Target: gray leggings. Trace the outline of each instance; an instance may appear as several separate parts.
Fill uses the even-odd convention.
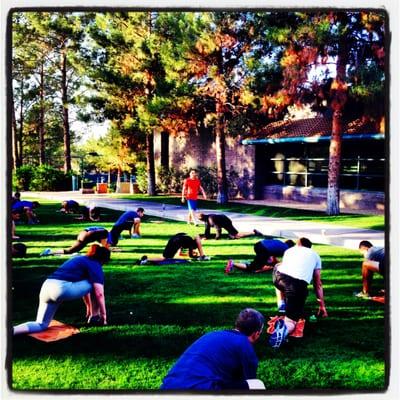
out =
[[[47,329],[59,306],[62,302],[81,298],[92,290],[92,284],[85,280],[74,282],[52,279],[47,279],[42,285],[39,297],[39,305],[37,313],[36,321],[27,322],[14,327],[14,334],[31,333],[41,332]]]

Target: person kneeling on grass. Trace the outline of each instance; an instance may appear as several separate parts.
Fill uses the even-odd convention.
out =
[[[127,211],[122,214],[115,223],[110,231],[111,243],[116,245],[121,234],[123,230],[128,230],[131,238],[140,238],[140,227],[141,219],[144,215],[144,209],[140,207],[135,211]]]
[[[71,254],[76,253],[83,249],[87,244],[97,241],[104,247],[109,249],[112,241],[111,240],[109,232],[105,228],[97,226],[94,226],[86,228],[78,234],[76,242],[68,249],[54,250],[54,251],[49,248],[45,249],[39,256],[45,256],[65,254]],[[115,245],[118,243],[113,243],[111,244]]]
[[[240,232],[234,227],[232,222],[230,218],[223,214],[206,214],[200,213],[198,216],[199,220],[205,222],[205,229],[204,238],[207,239],[211,238],[210,231],[211,227],[215,227],[217,232],[215,238],[216,240],[220,239],[221,235],[222,229],[225,229],[228,233],[230,239],[238,239],[251,236],[263,236],[262,233],[255,229],[251,232]]]
[[[259,338],[264,326],[264,316],[256,310],[248,308],[241,311],[236,320],[235,329],[210,332],[202,336],[185,351],[168,373],[164,379],[160,389],[165,390],[206,390],[210,391],[233,390],[265,389],[264,383],[256,378],[258,361],[253,345]]]
[[[265,272],[273,269],[274,265],[278,262],[277,257],[282,257],[285,251],[294,246],[294,242],[289,239],[284,242],[274,239],[265,239],[257,242],[254,246],[255,256],[254,260],[249,263],[234,262],[233,260],[228,260],[225,270],[225,273],[229,273],[233,271],[233,267],[239,269],[245,272]]]
[[[306,238],[300,238],[295,246],[285,251],[281,263],[277,264],[273,272],[273,283],[276,288],[276,292],[278,305],[278,311],[287,313],[283,319],[277,319],[274,331],[270,338],[269,344],[273,347],[278,348],[286,340],[287,336],[292,334],[298,329],[300,330],[304,328],[304,310],[305,304],[308,294],[308,285],[312,280],[319,308],[317,314],[323,317],[327,317],[328,315],[325,305],[323,289],[321,278],[321,259],[319,255],[311,249],[312,244],[310,240]],[[295,335],[299,337],[303,334],[299,332]]]
[[[205,256],[201,242],[201,239],[199,235],[197,235],[193,238],[185,233],[177,233],[169,239],[164,249],[162,258],[156,258],[148,259],[147,256],[143,256],[138,263],[142,265],[149,263],[162,263],[168,260],[172,260],[178,251],[182,249],[188,249],[189,253],[189,257],[194,258],[196,257],[195,249],[199,251],[199,257],[197,257],[197,261],[206,261],[210,260],[210,257]]]
[[[74,213],[79,213],[80,209],[80,206],[78,202],[74,200],[66,200],[61,203],[61,207],[59,211],[59,212],[64,213],[69,213],[67,214]]]
[[[385,278],[385,249],[382,247],[377,247],[373,246],[371,242],[365,240],[360,242],[359,246],[359,250],[364,257],[364,260],[362,264],[362,291],[354,295],[357,297],[364,298],[370,298],[370,292],[373,276],[374,273],[378,273]]]
[[[110,260],[110,251],[107,249],[96,244],[93,244],[85,256],[81,256],[70,259],[63,264],[52,274],[46,279],[41,288],[39,296],[39,305],[36,320],[18,325],[13,328],[13,335],[42,332],[47,329],[61,303],[64,301],[74,300],[79,298],[83,298],[86,308],[86,317],[89,323],[103,325],[107,325],[107,318],[104,291],[104,276],[102,265],[106,263]]]

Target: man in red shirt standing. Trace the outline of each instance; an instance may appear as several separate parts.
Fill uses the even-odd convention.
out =
[[[182,196],[181,200],[184,204],[186,197],[188,209],[188,223],[194,222],[192,223],[197,226],[197,221],[195,213],[197,210],[197,202],[199,189],[202,193],[205,200],[207,198],[206,194],[202,186],[200,181],[197,176],[197,172],[194,170],[190,170],[189,177],[185,179],[183,183]]]

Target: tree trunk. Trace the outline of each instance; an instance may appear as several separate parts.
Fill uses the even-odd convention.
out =
[[[148,182],[147,193],[150,197],[156,195],[155,175],[155,171],[154,148],[154,136],[153,132],[146,134],[146,146],[147,166]]]
[[[18,148],[18,133],[16,119],[14,96],[11,96],[11,100],[12,104],[11,103],[12,123],[12,147],[13,167],[14,169],[19,167],[21,164]]]
[[[45,155],[45,151],[44,128],[44,118],[45,114],[44,105],[44,64],[42,61],[40,72],[40,88],[39,95],[40,99],[39,122],[39,161],[40,165],[45,164],[46,162]]]
[[[327,200],[327,209],[326,211],[327,215],[339,215],[340,211],[340,191],[339,186],[341,162],[341,146],[342,142],[341,138],[342,128],[342,115],[340,111],[334,111],[332,123],[332,133],[329,150],[329,162],[328,177]]]
[[[218,115],[216,127],[216,148],[217,170],[217,182],[218,188],[217,199],[217,203],[222,204],[228,204],[228,189],[226,172],[225,149],[225,119],[222,113]]]
[[[17,151],[19,155],[19,165],[23,165],[23,148],[22,144],[23,138],[24,118],[23,109],[23,88],[24,82],[22,79],[21,86],[21,91],[20,106],[19,104],[20,110],[19,109],[20,117],[20,121],[17,140]]]
[[[64,141],[64,172],[67,173],[71,171],[71,160],[70,137],[69,117],[68,108],[68,94],[67,71],[67,62],[66,49],[64,48],[61,54],[61,70],[62,80],[61,84],[62,102],[63,133]]]
[[[339,43],[339,48],[336,67],[337,71],[336,77],[332,84],[331,88],[332,98],[331,107],[333,111],[332,126],[332,133],[329,151],[328,185],[327,190],[327,204],[326,215],[339,215],[340,211],[340,181],[341,159],[342,135],[343,128],[342,123],[342,118],[344,106],[347,100],[347,86],[345,82],[347,58],[345,37]]]

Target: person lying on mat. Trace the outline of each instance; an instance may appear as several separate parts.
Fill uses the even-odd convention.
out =
[[[39,296],[39,305],[37,313],[36,321],[27,322],[13,327],[13,335],[42,332],[47,329],[55,314],[58,308],[62,302],[82,298],[86,306],[86,317],[89,324],[107,325],[107,317],[104,290],[104,275],[102,266],[110,260],[110,250],[97,244],[92,244],[85,256],[78,256],[70,259],[63,264],[52,274],[48,277],[42,285]]]
[[[181,249],[188,249],[189,253],[189,257],[193,258],[197,257],[195,251],[198,250],[199,254],[198,261],[207,261],[211,259],[209,257],[205,256],[201,242],[201,239],[199,235],[197,235],[193,238],[188,235],[184,233],[177,233],[169,239],[163,252],[162,257],[158,258],[148,259],[147,256],[143,256],[139,262],[140,266],[149,263],[161,263],[168,259],[173,259],[176,253]]]

